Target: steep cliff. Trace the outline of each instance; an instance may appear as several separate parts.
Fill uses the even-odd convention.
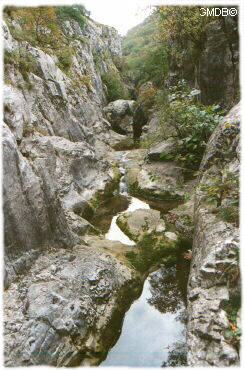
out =
[[[80,235],[91,226],[81,217],[90,200],[97,191],[103,191],[105,187],[114,177],[111,164],[105,159],[110,147],[110,142],[121,137],[111,130],[110,123],[105,120],[102,109],[106,102],[106,88],[100,76],[111,71],[119,75],[112,58],[121,57],[121,41],[116,31],[87,19],[83,29],[73,20],[65,21],[65,31],[68,35],[75,52],[72,57],[72,62],[69,71],[62,71],[59,67],[57,56],[50,49],[47,53],[23,39],[19,39],[14,31],[21,27],[15,22],[4,24],[5,48],[4,122],[3,141],[4,169],[4,188],[5,242],[6,260],[10,263],[6,282],[20,272],[36,254],[35,250],[39,250],[50,245],[70,247],[79,241]],[[23,66],[31,60],[27,73]]]
[[[201,90],[201,102],[206,105],[211,104],[219,104],[223,107],[230,109],[233,105],[237,103],[239,99],[239,45],[238,22],[238,16],[233,17],[229,16],[227,17],[217,17],[212,19],[203,29],[203,41],[199,48],[194,50],[193,45],[189,43],[179,51],[171,55],[169,66],[170,71],[168,75],[169,81],[179,78],[184,78],[193,84],[192,85]]]
[[[193,244],[193,252],[188,287],[188,365],[193,366],[229,366],[238,365],[239,361],[240,309],[241,292],[240,283],[239,256],[240,251],[238,221],[239,172],[240,164],[240,145],[239,141],[240,119],[240,104],[237,104],[222,120],[213,133],[208,143],[200,168],[199,183],[195,197],[195,213],[194,217],[195,229]]]

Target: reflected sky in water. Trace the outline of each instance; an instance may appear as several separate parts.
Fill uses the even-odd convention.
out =
[[[133,303],[126,315],[124,321],[121,336],[115,345],[108,354],[107,359],[99,366],[120,366],[149,367],[160,367],[163,362],[167,360],[169,350],[173,348],[173,344],[181,339],[184,340],[183,333],[184,325],[175,319],[177,314],[168,313],[162,314],[147,302],[147,298],[151,298],[150,285],[148,278],[145,282],[141,297]]]
[[[129,245],[135,245],[135,242],[129,239],[121,230],[121,229],[117,226],[116,221],[119,216],[120,215],[117,215],[112,218],[111,226],[107,234],[105,236],[106,239],[110,240],[119,241],[124,244]],[[136,198],[132,197],[131,196],[129,206],[125,211],[120,213],[121,214],[127,212],[132,212],[138,209],[148,209],[150,208],[148,204]]]

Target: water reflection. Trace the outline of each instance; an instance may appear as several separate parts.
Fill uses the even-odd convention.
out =
[[[108,232],[105,236],[106,239],[110,240],[119,241],[124,244],[131,245],[135,245],[135,242],[129,239],[121,230],[118,226],[117,227],[116,221],[119,216],[119,214],[112,218],[112,220],[110,228]],[[148,209],[150,208],[148,204],[136,198],[132,197],[130,197],[130,201],[129,206],[125,211],[120,213],[131,212],[132,212],[138,209]]]
[[[161,367],[172,367],[187,366],[187,358],[186,353],[187,355],[187,349],[186,342],[184,341],[178,341],[180,342],[175,342],[173,345],[173,349],[170,350],[168,355],[168,359],[162,363]]]
[[[145,282],[142,294],[138,300],[134,302],[125,317],[121,335],[118,341],[108,354],[107,359],[103,362],[101,366],[121,366],[144,367],[158,367],[167,362],[168,356],[176,341],[184,342],[184,325],[181,321],[177,320],[177,315],[180,311],[178,307],[182,308],[183,304],[180,298],[180,294],[177,293],[177,300],[173,302],[177,304],[172,313],[173,303],[172,299],[168,310],[165,304],[161,312],[154,307],[157,300],[154,294],[158,295],[161,288],[160,285],[164,278],[164,267],[148,277]],[[169,298],[166,302],[170,302]]]
[[[176,278],[176,267],[172,266],[167,268],[163,267],[159,270],[155,272],[150,275],[149,280],[151,287],[151,296],[148,300],[148,303],[154,306],[158,310],[162,313],[169,312],[174,313],[178,310],[183,307],[182,299],[181,295]]]

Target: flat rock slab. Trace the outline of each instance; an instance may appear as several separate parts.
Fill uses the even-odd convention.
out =
[[[176,140],[172,139],[174,138],[169,138],[168,140],[162,141],[152,145],[149,149],[148,154],[148,156],[147,154],[149,160],[160,160],[161,158],[161,154],[168,154],[173,153],[176,147]]]
[[[138,209],[137,211],[124,213],[118,217],[117,222],[118,226],[135,240],[140,239],[140,236],[144,235],[145,232],[149,234],[157,232],[160,233],[165,230],[165,225],[164,221],[160,217],[160,211],[149,209]]]
[[[87,244],[89,246],[103,250],[103,251],[111,253],[113,257],[114,256],[126,264],[128,264],[128,260],[124,257],[124,255],[127,251],[131,251],[131,246],[126,245],[118,241],[114,241],[106,239],[103,236],[87,235],[83,237],[83,239]]]

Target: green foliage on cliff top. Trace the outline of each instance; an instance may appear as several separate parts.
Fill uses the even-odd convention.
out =
[[[72,63],[72,58],[75,51],[71,44],[72,41],[67,33],[65,32],[64,21],[71,20],[76,20],[81,28],[84,26],[86,18],[84,17],[89,14],[83,5],[72,5],[70,6],[57,6],[17,7],[6,6],[4,9],[4,15],[12,35],[16,40],[29,42],[32,46],[40,48],[47,52],[55,53],[59,60],[59,66],[63,71],[67,72]]]
[[[200,10],[203,6],[155,6],[154,12],[142,23],[129,31],[123,41],[123,52],[129,67],[130,72],[136,83],[140,84],[149,80],[153,81],[156,85],[161,86],[166,75],[173,60],[180,66],[186,60],[194,64],[204,46],[205,38],[205,28],[208,22],[212,21],[212,17],[204,17],[200,15]]]
[[[78,22],[80,27],[82,28],[85,24],[86,20],[85,16],[90,15],[90,11],[89,13],[84,6],[85,5],[74,4],[76,5],[66,6],[59,6],[55,7],[56,14],[58,19],[61,23],[64,21],[73,19],[74,20]]]
[[[141,84],[146,81],[151,80],[155,83],[160,83],[168,69],[167,58],[164,48],[160,40],[158,40],[156,36],[157,28],[157,17],[155,14],[145,19],[143,23],[135,27],[128,32],[122,43],[123,51],[128,68],[132,78],[134,79],[137,84]]]
[[[33,72],[35,65],[34,57],[24,49],[22,48],[17,48],[13,50],[5,50],[4,55],[4,65],[9,65],[7,64],[13,65],[18,68],[26,82],[29,82],[28,73],[29,72]]]

